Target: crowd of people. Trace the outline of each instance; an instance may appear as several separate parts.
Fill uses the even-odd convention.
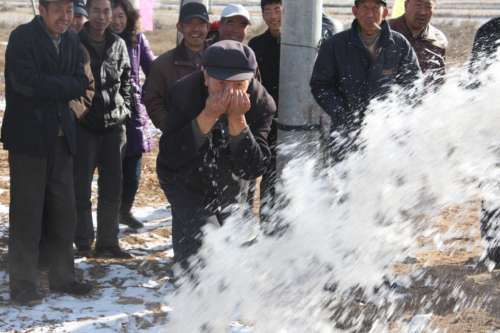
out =
[[[276,156],[280,69],[282,0],[261,0],[262,17],[269,29],[244,44],[252,19],[244,6],[231,4],[224,9],[219,20],[211,23],[206,6],[193,1],[181,7],[177,27],[183,38],[175,48],[155,58],[146,37],[141,31],[139,12],[126,0],[41,0],[38,15],[29,23],[19,26],[11,34],[6,52],[6,107],[1,136],[4,150],[8,150],[11,179],[9,254],[10,295],[12,300],[23,305],[39,304],[42,300],[36,289],[37,266],[42,262],[49,266],[49,290],[79,295],[91,293],[94,286],[75,280],[74,258],[102,256],[131,260],[132,255],[121,248],[118,241],[119,223],[138,230],[144,226],[131,212],[141,177],[142,155],[154,149],[149,120],[162,132],[157,163],[158,180],[172,210],[172,237],[175,262],[185,270],[196,263],[196,254],[203,241],[202,227],[208,224],[218,227],[239,207],[252,201],[256,179],[262,176],[260,224],[269,223],[276,194]],[[436,89],[445,82],[446,35],[430,24],[437,0],[406,0],[403,16],[388,21],[387,0],[356,0],[352,9],[355,18],[350,28],[344,31],[343,23],[322,13],[322,42],[310,81],[312,95],[331,120],[330,150],[333,163],[337,163],[354,150],[365,112],[371,100],[386,97],[394,84],[409,89],[423,76],[426,86]],[[493,59],[500,33],[500,21],[496,18],[478,30],[469,71],[475,75],[486,68],[483,54]],[[486,207],[483,211],[484,234],[491,240],[489,250],[493,261],[500,263],[500,252],[488,227],[500,214]],[[92,218],[92,181],[97,167],[98,175],[96,232]],[[141,85],[140,74],[141,69],[147,80]]]

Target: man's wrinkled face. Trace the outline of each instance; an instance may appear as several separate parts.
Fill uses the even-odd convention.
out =
[[[112,12],[111,3],[109,0],[93,0],[90,7],[88,11],[89,15],[89,21],[90,29],[101,32],[105,30],[110,24],[112,16]]]
[[[405,12],[404,16],[407,23],[411,30],[422,30],[428,25],[432,18],[434,12],[435,6],[435,0],[407,0],[405,3]]]
[[[48,32],[56,39],[62,34],[64,34],[73,20],[74,14],[74,6],[72,1],[60,1],[56,2],[49,2],[48,9],[42,6],[39,6],[40,15],[43,19],[43,23]]]
[[[383,21],[388,14],[388,9],[384,7],[384,6],[381,0],[361,0],[359,3],[358,8],[352,6],[352,10],[354,15],[358,21],[362,33],[366,35],[372,35],[376,34],[380,30],[376,27],[375,23],[380,26]]]
[[[185,43],[190,49],[200,49],[203,45],[209,30],[209,24],[204,20],[198,17],[190,19],[187,23],[177,23],[177,27],[178,31],[184,35]]]
[[[77,34],[81,31],[85,18],[85,16],[81,14],[74,14],[74,18],[72,22],[69,27],[70,28],[68,29]]]
[[[222,24],[223,19],[219,24],[219,28],[220,40],[233,40],[243,42],[246,36],[249,27],[249,23],[245,17],[241,16],[236,16],[230,17],[224,19],[224,24]]]
[[[231,88],[234,90],[239,90],[243,92],[247,92],[250,82],[249,80],[241,81],[227,81],[221,80],[214,78],[208,76],[205,70],[203,70],[205,79],[205,84],[208,88],[209,95],[223,90],[227,87]]]
[[[273,35],[278,36],[281,32],[282,5],[279,3],[275,3],[273,4],[269,4],[265,5],[263,13],[263,18],[270,30]]]

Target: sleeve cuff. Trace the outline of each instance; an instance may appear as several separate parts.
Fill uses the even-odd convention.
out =
[[[252,138],[253,136],[251,132],[250,131],[248,126],[246,126],[246,127],[241,133],[236,136],[231,136],[229,145],[230,145],[231,152],[235,152],[238,146],[242,140],[246,137]]]
[[[208,137],[208,135],[203,134],[200,129],[198,122],[196,117],[191,123],[194,135],[195,143],[197,151],[198,150],[202,148],[206,141]]]

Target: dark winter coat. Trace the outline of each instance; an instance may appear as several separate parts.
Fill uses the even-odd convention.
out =
[[[167,103],[167,97],[169,89],[176,81],[190,74],[194,73],[196,69],[191,63],[186,51],[185,41],[184,38],[177,47],[159,56],[152,64],[144,99],[144,103],[146,107],[149,116],[156,127],[163,131],[164,118],[168,112]],[[205,49],[209,46],[205,41]]]
[[[270,151],[266,140],[269,132],[272,118],[276,110],[274,101],[261,84],[255,78],[251,81],[247,92],[250,96],[251,107],[245,116],[251,135],[245,136],[233,152],[229,144],[223,142],[222,130],[214,128],[202,148],[198,150],[196,145],[192,122],[205,108],[208,92],[202,71],[198,71],[178,81],[170,87],[168,95],[168,107],[169,111],[164,121],[164,132],[160,141],[160,152],[157,163],[157,173],[161,183],[176,185],[197,201],[215,211],[219,207],[223,208],[237,201],[237,197],[248,185],[248,181],[258,178],[263,172],[269,163]]]
[[[76,115],[70,108],[70,101],[80,97],[85,94],[89,84],[82,62],[82,53],[79,40],[76,35],[69,31],[61,35],[60,55],[39,19],[35,17],[31,22],[18,27],[11,33],[6,51],[5,78],[6,88],[6,108],[2,128],[2,140],[4,149],[14,152],[38,156],[48,156],[52,154],[59,134],[60,125],[62,126],[71,152],[76,154]]]
[[[154,146],[149,121],[148,114],[142,101],[151,65],[154,60],[154,55],[150,48],[149,43],[146,37],[143,33],[136,34],[137,45],[128,49],[130,59],[131,71],[131,83],[137,107],[137,112],[132,113],[131,117],[126,123],[127,147],[126,156],[130,156],[153,151]],[[146,81],[141,89],[139,75],[141,68],[146,76]]]
[[[130,63],[126,45],[124,41],[119,37],[106,29],[105,32],[106,41],[103,60],[101,60],[97,51],[90,43],[87,33],[89,22],[86,22],[78,35],[81,42],[89,52],[91,59],[91,67],[95,82],[95,93],[90,110],[80,121],[80,126],[89,132],[96,134],[105,134],[110,132],[127,120],[131,113],[131,102]]]
[[[420,70],[417,57],[410,44],[401,34],[392,31],[385,20],[381,25],[382,29],[375,57],[370,54],[366,46],[362,42],[357,32],[358,22],[354,20],[352,28],[335,35],[322,44],[314,67],[310,85],[314,96],[317,102],[332,119],[332,131],[344,127],[359,127],[365,110],[372,99],[385,97],[390,91],[393,85],[407,86],[412,84],[419,76]]]
[[[407,25],[404,16],[390,20],[388,22],[392,30],[401,33],[409,42],[416,53],[419,60],[419,64],[423,73],[443,75],[445,74],[445,59],[448,42],[446,37],[443,32],[442,32],[430,24],[425,28],[421,37],[418,41],[414,38]]]
[[[469,66],[469,72],[476,75],[486,70],[492,61],[497,61],[496,56],[496,52],[500,44],[498,43],[500,39],[500,16],[489,21],[480,27],[477,32],[474,41]]]

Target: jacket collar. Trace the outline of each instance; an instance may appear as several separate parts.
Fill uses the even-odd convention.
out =
[[[59,61],[59,55],[53,42],[53,38],[50,38],[48,33],[43,24],[38,17],[39,16],[35,16],[33,20],[31,22],[35,27],[35,29],[39,37],[39,39],[45,48],[49,53],[55,60]],[[68,34],[67,30],[63,35],[60,35],[61,41],[62,41],[67,38],[62,37]],[[62,46],[61,49],[62,51]]]
[[[380,26],[382,29],[378,42],[378,47],[386,47],[391,45],[395,45],[395,42],[392,36],[392,32],[386,20],[384,20]],[[365,45],[362,42],[357,32],[357,29],[359,25],[357,19],[354,19],[352,24],[351,31],[351,40],[354,44],[363,49],[367,49]]]
[[[174,49],[173,60],[174,66],[188,66],[196,70],[196,69],[191,63],[186,51],[185,40],[183,39],[179,45]],[[208,44],[205,40],[204,44],[205,50],[210,46]]]
[[[88,36],[87,30],[89,26],[90,25],[88,21],[86,22],[85,22],[82,29],[78,34],[80,40],[89,51],[90,52],[89,48],[91,45]],[[119,37],[107,29],[105,31],[106,44],[105,45],[105,53]]]
[[[438,37],[436,28],[429,23],[424,30],[420,41],[425,41],[430,43],[438,47],[445,48],[447,47],[440,42],[441,39]],[[408,40],[411,40],[411,32],[410,32],[405,19],[404,15],[399,17],[394,20],[395,26],[395,30],[402,33]]]

